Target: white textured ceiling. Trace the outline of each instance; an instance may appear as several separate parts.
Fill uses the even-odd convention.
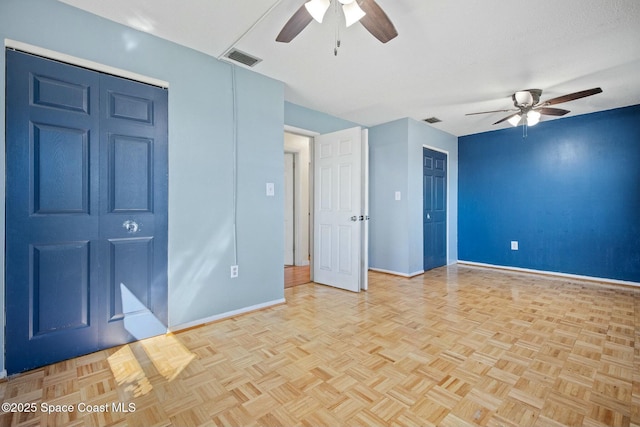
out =
[[[338,20],[330,13],[322,24],[313,22],[289,44],[275,43],[275,37],[289,18],[305,0],[59,0],[71,5],[217,57],[233,47],[263,59],[253,70],[286,83],[285,98],[291,102],[368,126],[406,117],[419,120],[435,115],[443,121],[432,126],[458,136],[507,127],[507,123],[492,126],[505,112],[465,117],[466,113],[509,108],[513,106],[510,95],[517,90],[537,88],[543,89],[542,100],[600,86],[604,93],[558,105],[572,112],[565,117],[640,103],[640,0],[376,0],[394,23],[400,36],[386,44],[380,43],[358,23],[347,29],[340,25],[341,47],[337,57],[332,53]],[[544,115],[543,120],[555,119]]]

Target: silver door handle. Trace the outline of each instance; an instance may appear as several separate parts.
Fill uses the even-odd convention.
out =
[[[127,220],[123,222],[122,227],[130,233],[135,233],[138,231],[139,227],[138,223],[132,220]]]
[[[350,219],[350,220],[356,222],[354,221],[358,221],[358,217],[356,216],[352,216]]]

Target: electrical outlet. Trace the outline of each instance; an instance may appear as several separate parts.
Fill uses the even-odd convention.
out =
[[[233,278],[237,278],[238,276],[238,265],[232,265],[230,268],[230,277]]]
[[[511,250],[517,251],[519,248],[519,246],[518,241],[511,241]]]

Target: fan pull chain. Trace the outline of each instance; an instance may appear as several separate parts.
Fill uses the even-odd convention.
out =
[[[334,13],[335,21],[335,37],[334,56],[337,56],[339,47],[340,48],[341,43],[340,38],[340,22],[339,15],[340,11],[339,9],[339,5],[337,1],[334,1],[334,7],[335,15]]]

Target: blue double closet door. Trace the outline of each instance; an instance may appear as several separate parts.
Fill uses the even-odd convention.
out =
[[[11,374],[165,332],[167,323],[167,90],[21,52],[6,50],[6,253],[5,264],[6,316],[6,369]]]

